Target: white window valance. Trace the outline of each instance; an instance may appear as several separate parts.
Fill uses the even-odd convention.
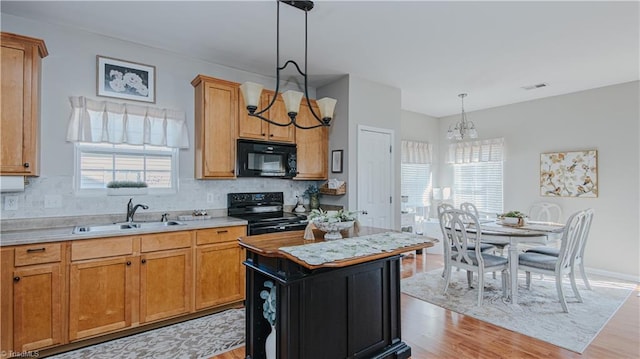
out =
[[[465,163],[488,162],[499,162],[504,160],[504,138],[497,138],[499,139],[494,139],[475,141],[470,141],[454,143],[449,146],[448,163],[459,164]]]
[[[180,111],[128,104],[93,100],[81,97],[69,97],[72,109],[67,132],[67,142],[103,142],[115,144],[147,145],[162,146],[177,148],[189,148],[189,144],[185,113]]]
[[[428,143],[422,142],[402,140],[401,143],[401,163],[422,164],[428,164],[432,162],[432,145]]]

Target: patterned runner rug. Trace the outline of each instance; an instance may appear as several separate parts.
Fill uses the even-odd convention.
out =
[[[526,289],[524,273],[519,277],[519,305],[513,306],[502,299],[500,276],[495,279],[489,274],[485,274],[485,287],[483,305],[477,307],[477,289],[467,287],[466,272],[453,270],[452,277],[447,294],[443,296],[444,280],[441,276],[442,269],[418,274],[401,281],[402,292],[422,300],[455,312],[463,314],[577,352],[582,353],[632,292],[636,284],[601,277],[589,276],[592,291],[587,290],[578,278],[578,289],[583,299],[583,303],[579,303],[573,294],[568,277],[565,280],[563,286],[569,309],[569,313],[562,312],[555,285],[555,278],[545,275],[542,280],[538,274],[532,274],[531,290]]]
[[[165,358],[206,359],[244,345],[245,333],[245,309],[231,309],[226,311],[180,323],[84,348],[48,357],[58,359],[100,359],[129,358],[133,359],[144,358],[161,359]]]

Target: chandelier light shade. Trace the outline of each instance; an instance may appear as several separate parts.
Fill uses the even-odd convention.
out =
[[[461,114],[461,120],[454,125],[456,126],[452,129],[450,124],[447,134],[447,138],[451,140],[451,139],[462,140],[466,138],[474,139],[478,137],[477,131],[475,125],[472,121],[467,120],[466,114],[464,110],[464,99],[467,95],[466,93],[462,93],[457,96],[461,98],[462,107]]]
[[[293,125],[298,128],[303,129],[310,129],[325,126],[329,126],[333,116],[337,100],[330,98],[323,98],[316,101],[320,110],[320,114],[316,113],[311,105],[308,93],[307,64],[307,13],[312,9],[314,5],[312,1],[289,1],[282,0],[276,1],[277,5],[276,57],[276,83],[275,94],[268,105],[264,109],[258,110],[263,86],[259,84],[251,82],[246,82],[240,86],[241,93],[245,101],[247,111],[249,116],[255,117],[277,126],[286,126]],[[283,66],[280,66],[279,49],[279,30],[280,2],[293,6],[305,12],[305,58],[304,71],[301,70],[299,66],[295,61],[291,60],[286,61]],[[280,71],[286,68],[289,64],[293,64],[299,74],[303,76],[304,80],[304,93],[297,91],[289,90],[281,94],[289,118],[289,122],[274,121],[263,116],[263,114],[273,106],[277,98],[279,92],[280,76]],[[295,121],[298,114],[303,95],[312,115],[317,120],[317,124],[308,126],[302,126]]]

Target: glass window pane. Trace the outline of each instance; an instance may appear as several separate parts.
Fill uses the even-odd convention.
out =
[[[95,144],[81,144],[77,146],[78,156],[78,184],[80,189],[96,189],[105,188],[107,183],[112,180],[129,181],[144,181],[151,188],[173,189],[176,183],[174,176],[178,173],[174,168],[177,158],[177,150],[165,147],[148,146],[115,145],[109,144]]]

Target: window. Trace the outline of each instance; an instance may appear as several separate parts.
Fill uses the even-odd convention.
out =
[[[76,143],[75,187],[79,193],[99,193],[105,190],[107,183],[114,180],[133,181],[143,181],[147,183],[150,193],[176,193],[177,187],[178,149],[151,145],[136,146],[120,144],[88,143]]]
[[[462,142],[451,145],[449,151],[449,162],[453,164],[454,172],[453,197],[453,205],[458,208],[462,202],[472,202],[479,211],[488,214],[503,213],[503,174],[504,142],[502,138],[489,140]]]
[[[429,143],[403,140],[401,143],[401,176],[402,216],[401,230],[421,233],[422,222],[429,217],[429,210],[431,202],[432,182],[431,165],[432,147]]]
[[[461,164],[454,164],[454,179],[453,198],[455,207],[459,208],[460,204],[464,202],[472,202],[480,212],[495,214],[503,212],[503,161],[497,162],[484,162]]]
[[[401,163],[401,186],[402,204],[403,212],[414,213],[414,223],[417,224],[429,217],[429,210],[432,187],[431,164],[405,163]]]

